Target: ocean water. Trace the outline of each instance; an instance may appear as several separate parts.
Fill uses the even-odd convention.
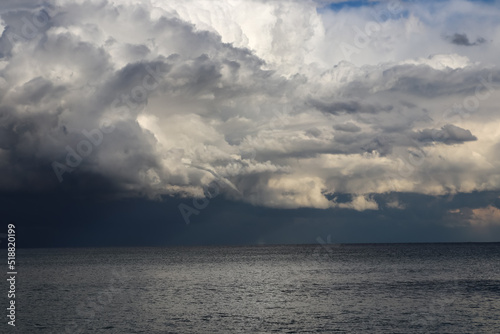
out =
[[[17,254],[18,259],[16,333],[149,333],[436,333],[500,333],[500,244],[435,244],[333,245],[231,247],[62,249],[19,249]],[[12,332],[5,320],[0,333]]]

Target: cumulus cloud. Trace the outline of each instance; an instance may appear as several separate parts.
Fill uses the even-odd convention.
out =
[[[372,195],[394,191],[436,194],[500,189],[499,162],[495,148],[500,141],[498,108],[500,75],[497,57],[499,46],[488,42],[488,52],[467,48],[467,55],[435,36],[450,30],[465,4],[471,17],[485,16],[480,25],[489,24],[491,34],[500,34],[500,24],[493,19],[498,9],[485,10],[482,3],[446,2],[437,24],[428,20],[429,10],[424,5],[400,3],[401,9],[389,9],[385,3],[375,3],[370,7],[329,10],[322,2],[276,1],[120,1],[55,1],[24,2],[6,1],[0,5],[0,166],[2,191],[44,191],[61,189],[113,196],[203,196],[205,187],[215,180],[222,180],[224,196],[258,205],[288,208],[304,207],[373,210],[380,208]],[[332,193],[352,194],[351,201],[339,203],[327,197]],[[347,43],[357,49],[348,60],[340,47]],[[381,20],[369,10],[397,11]],[[387,203],[387,207],[400,208],[400,203]]]
[[[500,225],[500,209],[493,205],[488,205],[475,208],[464,207],[464,208],[449,210],[448,213],[452,219],[456,222],[461,222],[465,224],[477,227],[484,227]]]
[[[491,205],[483,208],[472,209],[472,213],[469,220],[472,225],[477,225],[481,226],[488,225],[500,225],[500,209]]]

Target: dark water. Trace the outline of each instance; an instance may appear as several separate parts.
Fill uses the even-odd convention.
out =
[[[19,250],[16,333],[312,333],[500,333],[500,244],[419,244],[415,245],[387,245],[216,247],[182,248],[49,249]],[[12,332],[10,327],[5,324],[0,327],[0,333]]]

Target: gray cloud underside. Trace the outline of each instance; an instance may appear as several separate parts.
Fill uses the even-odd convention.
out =
[[[472,135],[470,131],[461,128],[450,124],[444,126],[440,129],[425,129],[421,131],[416,134],[416,140],[423,142],[441,142],[449,145],[462,143],[468,141],[473,141],[477,140],[477,137]]]
[[[342,60],[330,65],[299,67],[304,57],[287,58],[276,50],[267,54],[225,42],[216,31],[207,31],[182,18],[182,10],[153,10],[147,5],[65,2],[61,5],[29,6],[6,4],[1,14],[3,31],[0,41],[0,188],[5,191],[43,191],[48,189],[71,188],[114,196],[157,196],[164,195],[203,196],[203,187],[218,177],[225,185],[221,190],[227,197],[273,207],[343,207],[361,210],[378,208],[371,195],[393,191],[438,194],[479,190],[498,190],[500,186],[499,161],[492,145],[498,145],[498,134],[479,134],[484,124],[498,124],[496,91],[500,80],[500,69],[470,62],[462,66],[457,55],[428,56],[408,62],[404,59],[359,67]],[[74,151],[85,137],[82,132],[101,128],[103,123],[114,126],[77,166],[64,172],[61,184],[53,171],[54,161],[67,166],[68,147]],[[38,30],[36,36],[12,43],[13,34],[22,35],[22,18],[42,11],[51,17],[49,22]],[[327,193],[351,193],[353,200],[347,204],[328,200]],[[479,107],[464,109],[475,94],[481,97]],[[276,33],[275,44],[279,45],[280,35]]]
[[[450,42],[457,45],[466,46],[474,46],[482,44],[486,42],[485,38],[479,37],[477,38],[475,42],[471,42],[466,34],[455,33],[453,36],[446,37],[450,40]]]

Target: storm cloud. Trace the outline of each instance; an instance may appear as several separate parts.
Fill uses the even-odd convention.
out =
[[[220,190],[227,199],[273,208],[343,208],[361,211],[381,210],[375,195],[399,192],[433,195],[500,190],[500,160],[495,149],[500,143],[498,104],[500,72],[497,56],[500,45],[487,43],[488,53],[469,48],[466,55],[436,36],[435,29],[448,32],[462,13],[458,2],[446,2],[442,22],[428,22],[425,17],[432,8],[402,2],[399,10],[409,15],[393,14],[387,21],[375,21],[365,8],[333,11],[324,8],[324,2],[202,1],[116,1],[62,1],[7,2],[0,4],[0,190],[4,192],[42,192],[64,189],[114,198],[137,197],[160,199],[166,196],[203,197],[207,186],[216,179],[228,186]],[[498,7],[492,7],[484,15],[484,4],[467,2],[471,19],[486,15],[480,25],[489,25],[492,41],[499,32]],[[483,43],[483,39],[472,42],[465,35],[455,34],[450,42],[459,46]],[[339,202],[327,195],[337,193],[351,194],[348,202]],[[363,45],[354,34],[360,29],[370,38]],[[497,217],[497,211],[475,211],[475,216]],[[387,208],[404,208],[396,199],[388,199]],[[344,46],[349,45],[355,50],[347,57]],[[388,11],[383,2],[375,8]],[[376,22],[378,29],[365,30]]]

